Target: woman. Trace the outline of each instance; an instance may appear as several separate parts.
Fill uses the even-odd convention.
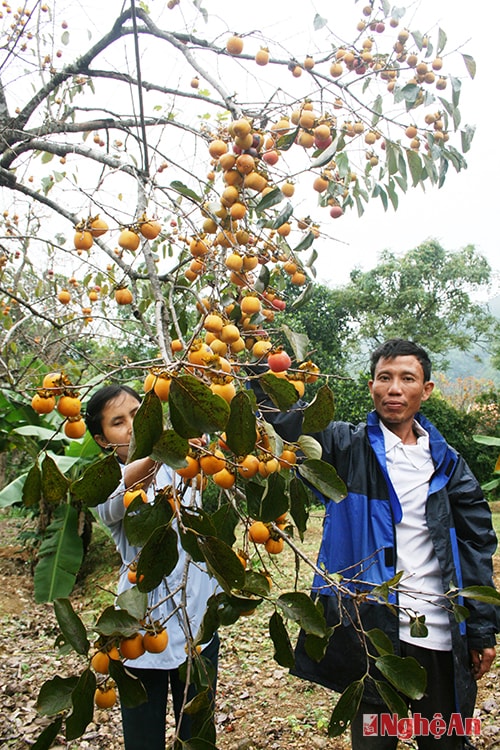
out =
[[[179,674],[179,667],[186,659],[186,643],[196,635],[201,623],[208,598],[215,592],[216,582],[209,577],[204,566],[193,562],[178,543],[179,560],[172,573],[164,578],[160,586],[149,593],[148,603],[153,613],[153,619],[165,625],[169,636],[167,648],[159,654],[147,653],[127,665],[127,669],[141,680],[148,695],[148,701],[134,708],[121,707],[125,750],[165,750],[166,711],[167,697],[170,689],[179,739],[186,740],[191,737],[191,723],[187,715],[182,716],[182,708],[186,701],[186,686]],[[172,471],[164,464],[159,464],[148,457],[126,464],[134,419],[141,402],[140,396],[128,386],[115,384],[102,388],[90,398],[86,411],[86,425],[97,444],[107,451],[113,450],[122,468],[122,481],[106,502],[97,507],[100,517],[110,530],[122,560],[118,590],[118,594],[132,586],[128,578],[129,566],[136,561],[140,550],[129,543],[124,528],[125,507],[123,501],[124,491],[138,484],[147,492],[149,503],[153,500],[157,491],[173,483]],[[216,635],[201,653],[213,663],[216,675],[219,642]],[[197,497],[189,490],[184,494],[183,504],[196,503]],[[188,701],[197,693],[194,685],[190,685],[187,694]],[[213,697],[215,695],[216,676],[213,681]]]

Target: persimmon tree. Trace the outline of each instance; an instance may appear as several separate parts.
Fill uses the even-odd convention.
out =
[[[129,460],[150,456],[169,465],[180,478],[180,486],[160,489],[153,505],[133,497],[126,511],[126,533],[142,550],[134,570],[136,584],[86,628],[68,599],[79,564],[78,513],[102,503],[117,488],[121,474],[115,455],[100,457],[81,472],[67,471],[50,450],[50,436],[25,478],[22,493],[25,504],[46,503],[56,511],[42,548],[35,583],[39,600],[53,600],[62,633],[59,644],[82,655],[80,676],[55,677],[43,686],[38,703],[41,712],[53,718],[36,745],[48,748],[63,726],[68,741],[81,735],[91,719],[94,697],[99,706],[113,704],[115,682],[122,702],[135,706],[145,693],[127,671],[129,639],[151,626],[147,595],[176,564],[177,537],[194,562],[205,562],[221,589],[210,601],[200,633],[187,635],[186,673],[206,695],[209,676],[199,648],[217,629],[266,602],[272,609],[269,627],[279,664],[291,666],[294,658],[286,623],[297,622],[311,637],[319,659],[331,635],[323,616],[304,591],[271,593],[266,560],[289,543],[306,565],[316,566],[301,553],[300,538],[306,532],[311,485],[329,501],[341,500],[345,488],[309,434],[322,429],[334,415],[328,379],[312,361],[313,343],[280,321],[289,282],[301,290],[293,305],[306,305],[314,281],[315,247],[347,210],[362,212],[369,201],[380,200],[382,210],[397,209],[399,195],[416,186],[442,187],[449,168],[462,171],[474,131],[460,119],[461,76],[474,74],[474,59],[449,48],[443,29],[432,36],[405,26],[405,9],[376,2],[355,8],[351,39],[338,39],[324,17],[311,17],[322,53],[316,56],[249,32],[212,34],[210,16],[195,2],[191,21],[179,15],[176,0],[150,12],[133,1],[87,49],[50,2],[3,13],[0,179],[3,201],[0,300],[2,308],[1,366],[5,384],[31,401],[34,409],[46,417],[53,434],[63,433],[88,456],[81,409],[93,387],[113,378],[141,384],[145,394],[135,421]],[[367,653],[385,677],[383,696],[394,712],[405,712],[396,690],[422,694],[426,678],[416,663],[391,659],[383,633],[367,633],[378,656]],[[304,435],[293,445],[286,444],[258,412],[248,381],[257,378],[275,410],[287,411],[319,377],[324,380],[304,413]],[[73,350],[79,340],[116,340],[117,357],[79,370]],[[330,734],[342,733],[359,705],[364,678],[347,690],[332,713]],[[220,495],[213,514],[179,504],[185,484],[204,492],[208,482]],[[216,746],[208,702],[197,700],[190,708],[203,747]],[[294,207],[294,194],[309,188],[315,214]],[[123,361],[119,346],[138,347],[144,344],[144,357]],[[348,596],[353,594],[338,578],[324,573],[327,585]],[[375,593],[383,600],[398,586],[400,575]],[[208,447],[193,449],[189,440],[208,434]],[[456,590],[449,592],[450,607],[463,617]],[[472,592],[496,602],[494,592]],[[26,293],[25,278],[38,280]],[[95,668],[106,661],[107,675]]]

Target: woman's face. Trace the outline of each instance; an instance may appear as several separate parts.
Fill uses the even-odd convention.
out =
[[[125,392],[120,392],[116,397],[108,401],[102,412],[101,427],[101,434],[95,436],[96,441],[101,447],[108,448],[114,448],[118,457],[121,461],[125,462],[128,454],[128,449],[132,434],[132,428],[133,420],[140,406],[140,402],[132,394]]]

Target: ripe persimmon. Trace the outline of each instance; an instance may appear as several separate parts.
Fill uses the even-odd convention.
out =
[[[154,220],[148,220],[140,222],[139,227],[140,232],[146,239],[150,240],[154,240],[160,233],[161,229],[161,225],[158,221]]]
[[[148,498],[146,492],[141,488],[130,488],[125,491],[123,498],[123,503],[125,508],[128,508],[129,506],[136,497],[140,497],[144,503],[148,503]]]
[[[266,551],[270,554],[278,554],[282,552],[284,547],[284,540],[280,537],[277,539],[270,537],[264,544]]]
[[[118,240],[118,245],[123,248],[133,252],[137,250],[140,244],[140,237],[137,233],[130,229],[126,228],[121,231]]]
[[[253,295],[250,295],[243,297],[240,303],[240,308],[242,313],[246,315],[253,315],[260,312],[262,306],[259,298]]]
[[[109,666],[110,656],[105,651],[101,650],[95,653],[91,660],[91,665],[95,672],[102,674],[109,674]]]
[[[106,233],[109,228],[107,223],[102,219],[98,216],[97,216],[90,220],[90,231],[93,237],[99,237]]]
[[[116,703],[117,698],[116,691],[113,687],[100,686],[95,690],[94,699],[95,704],[98,708],[105,709],[113,707]]]
[[[291,359],[287,352],[283,350],[277,350],[270,353],[267,358],[267,362],[271,371],[274,373],[283,372],[289,368],[291,364]]]
[[[139,632],[130,637],[122,639],[119,645],[119,648],[121,655],[124,659],[128,659],[132,660],[137,658],[144,654],[146,650],[143,643],[143,635]]]
[[[69,291],[65,289],[63,289],[58,293],[57,298],[60,303],[66,305],[67,303],[68,305],[71,300],[71,295]]]
[[[208,475],[212,475],[225,468],[226,464],[224,455],[222,451],[214,448],[212,453],[207,453],[200,457],[199,462],[200,467],[203,472]]]
[[[230,403],[236,394],[236,388],[233,382],[232,383],[232,378],[221,380],[217,380],[209,384],[210,389],[214,394],[218,395],[226,401],[226,402]]]
[[[235,34],[229,37],[226,41],[226,48],[227,52],[231,55],[239,55],[243,50],[244,43],[242,38],[239,35]]]
[[[224,154],[228,151],[228,146],[223,140],[219,139],[214,139],[209,145],[208,149],[209,153],[212,158],[218,158]]]
[[[164,373],[157,374],[153,372],[149,372],[144,381],[143,387],[145,394],[153,389],[159,399],[164,402],[168,401],[171,382],[171,377]]]
[[[68,384],[68,380],[66,376],[62,372],[58,371],[59,372],[51,372],[46,374],[43,379],[42,384],[42,388],[45,390],[50,390],[52,395],[59,395],[62,393],[64,386]]]
[[[55,407],[56,403],[56,398],[52,395],[43,395],[36,393],[33,397],[31,403],[32,408],[39,414],[47,414],[53,411]]]
[[[143,636],[143,643],[145,650],[151,653],[158,653],[162,652],[166,649],[168,642],[168,635],[165,628],[162,628],[156,631],[147,631]]]
[[[73,418],[68,418],[64,425],[64,432],[66,436],[72,439],[77,439],[81,438],[85,435],[86,429],[86,424],[83,418],[79,417]]]
[[[215,484],[220,487],[224,489],[228,489],[232,487],[235,483],[235,477],[234,473],[230,471],[226,467],[219,471],[215,473],[212,477]]]
[[[81,400],[77,396],[69,395],[62,395],[59,399],[57,405],[57,409],[62,416],[69,417],[75,417],[81,414]]]
[[[269,49],[261,47],[256,53],[255,58],[256,63],[260,66],[264,66],[268,64],[269,60]]]
[[[130,304],[133,300],[133,296],[131,291],[126,287],[120,287],[115,290],[114,297],[117,304],[122,305],[126,305]]]
[[[249,454],[238,462],[238,472],[243,478],[250,479],[258,473],[259,467],[259,460],[257,456],[253,454]]]
[[[77,250],[88,250],[92,247],[93,241],[93,237],[91,232],[87,230],[77,230],[74,236],[74,245]]]
[[[198,459],[188,454],[186,457],[187,465],[176,470],[178,475],[185,479],[191,479],[195,477],[199,473],[200,469],[200,465]]]
[[[248,530],[248,536],[251,541],[257,544],[265,544],[270,537],[270,531],[267,525],[260,521],[254,521],[250,526]]]

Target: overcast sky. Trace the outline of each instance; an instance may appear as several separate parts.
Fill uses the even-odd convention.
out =
[[[462,123],[476,126],[473,144],[467,156],[468,168],[457,174],[451,166],[443,188],[411,189],[401,200],[397,213],[391,208],[384,212],[381,202],[371,202],[362,218],[353,210],[332,224],[332,232],[338,241],[318,244],[320,255],[317,264],[319,280],[333,284],[345,283],[353,267],[357,266],[367,270],[376,264],[379,253],[386,248],[398,253],[409,250],[428,238],[437,238],[446,250],[456,250],[471,243],[487,257],[495,273],[497,294],[500,282],[500,248],[497,225],[499,191],[497,181],[500,170],[500,121],[498,117],[497,93],[498,47],[494,36],[500,27],[500,3],[484,0],[468,3],[463,0],[401,0],[393,5],[407,7],[405,18],[409,26],[426,32],[441,27],[448,36],[447,52],[459,47],[477,62],[477,76],[472,82],[457,55],[453,63],[452,74],[464,76],[461,103]],[[318,34],[314,31],[312,21],[316,13],[329,21],[328,26],[352,36],[352,18],[360,18],[363,0],[355,4],[327,0],[289,0],[285,4],[260,0],[244,3],[232,3],[225,0],[204,0],[209,13],[219,14],[222,26],[235,31],[257,30],[270,39],[282,40],[287,47],[315,50]],[[205,31],[200,23],[200,35]]]
[[[500,251],[497,228],[499,211],[497,177],[500,172],[499,141],[500,123],[497,113],[497,95],[498,45],[494,36],[500,27],[500,3],[488,0],[467,3],[463,0],[401,0],[393,4],[407,8],[402,24],[431,34],[440,26],[449,37],[445,53],[458,48],[475,58],[478,72],[474,81],[470,80],[460,57],[455,56],[451,68],[453,75],[463,76],[461,105],[462,123],[475,126],[476,132],[471,149],[467,156],[468,168],[457,175],[451,165],[443,188],[411,188],[401,199],[397,213],[391,208],[384,212],[381,201],[372,201],[360,219],[354,209],[328,226],[332,239],[321,241],[316,245],[319,255],[317,266],[319,281],[333,285],[346,283],[354,266],[367,270],[376,264],[380,252],[385,249],[403,253],[429,238],[437,238],[446,250],[456,250],[471,243],[487,257],[495,273],[497,294],[500,288]],[[271,54],[292,50],[313,53],[323,51],[326,37],[313,29],[313,18],[317,14],[328,20],[328,28],[341,37],[352,39],[365,2],[322,0],[287,0],[286,4],[267,0],[252,0],[248,3],[235,3],[228,0],[200,0],[212,17],[207,27],[195,10],[193,0],[181,0],[177,8],[168,11],[165,0],[151,0],[151,10],[162,27],[183,31],[187,24],[201,37],[205,36],[222,44],[228,32],[254,32],[247,48],[257,49],[259,37],[270,42]],[[121,0],[106,4],[97,15],[92,10],[97,0],[88,0],[85,6],[66,1],[68,14],[81,23],[81,30],[91,29],[94,41],[122,8]],[[303,215],[309,213],[307,201],[314,202],[316,197],[305,192]],[[235,91],[245,85],[245,70],[241,67],[242,77],[235,81]],[[170,83],[174,83],[175,73],[169,65],[164,69]],[[268,68],[261,68],[251,76],[265,78]],[[302,214],[300,204],[295,215]],[[79,38],[85,45],[86,35]],[[328,218],[323,208],[322,219]],[[264,82],[260,90],[265,94]]]

